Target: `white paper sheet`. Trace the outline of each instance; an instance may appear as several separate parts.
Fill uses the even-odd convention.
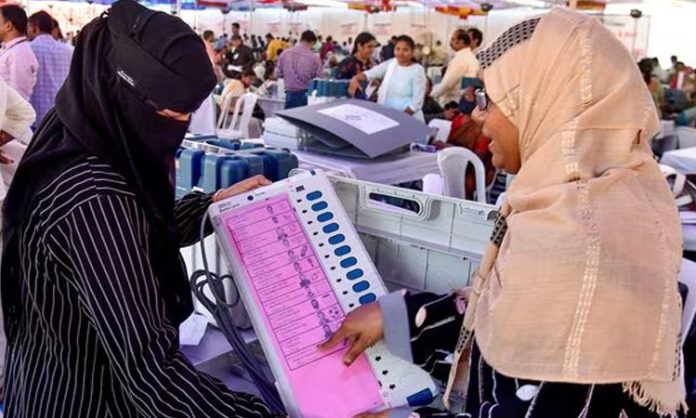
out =
[[[194,313],[182,323],[181,323],[179,331],[180,335],[179,334],[180,345],[190,345],[195,346],[199,345],[205,333],[209,322],[206,316]]]
[[[371,110],[367,109],[351,104],[344,104],[317,111],[318,112],[350,125],[369,135],[389,129],[398,126],[398,122]]]

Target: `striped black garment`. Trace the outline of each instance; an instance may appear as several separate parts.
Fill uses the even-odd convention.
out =
[[[143,210],[123,178],[95,158],[89,158],[67,169],[38,193],[28,222],[19,229],[22,317],[17,337],[9,344],[7,358],[5,416],[29,418],[56,417],[271,417],[266,406],[257,397],[230,391],[218,381],[196,370],[178,349],[178,330],[166,320],[159,286],[148,261],[148,224]],[[177,203],[175,211],[183,244],[196,241],[201,217],[212,199],[207,194],[192,194]]]
[[[447,412],[433,408],[421,408],[416,411],[420,418],[660,418],[656,414],[636,404],[623,392],[621,384],[605,385],[588,385],[530,381],[504,376],[487,364],[475,344],[471,356],[469,375],[470,382],[466,396],[464,410],[459,413]],[[451,356],[457,342],[464,315],[463,305],[456,295],[439,296],[427,293],[405,295],[413,361],[442,382],[446,382],[451,365]],[[415,416],[404,410],[404,414],[394,413],[389,417]]]

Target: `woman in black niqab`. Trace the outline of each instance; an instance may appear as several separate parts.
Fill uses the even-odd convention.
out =
[[[114,4],[107,15],[97,18],[82,30],[75,49],[68,78],[57,95],[55,108],[39,127],[18,169],[3,208],[3,236],[4,240],[2,286],[3,306],[7,328],[12,324],[12,302],[18,300],[11,288],[16,282],[11,271],[18,258],[10,254],[16,251],[16,233],[28,214],[34,194],[64,168],[89,155],[97,156],[121,174],[136,191],[138,199],[145,209],[153,231],[151,243],[154,247],[152,263],[159,278],[166,279],[162,289],[168,302],[168,315],[177,322],[185,319],[192,309],[189,287],[180,264],[171,262],[179,257],[179,241],[173,218],[174,188],[171,178],[175,154],[186,133],[188,122],[173,119],[157,113],[165,109],[185,114],[193,112],[215,87],[216,79],[211,67],[200,64],[208,59],[201,39],[180,19],[147,9],[132,1],[124,0]]]
[[[175,153],[187,131],[189,116],[211,92],[216,82],[203,43],[181,19],[148,9],[131,0],[121,0],[80,32],[67,80],[57,95],[56,105],[39,127],[19,166],[3,207],[2,301],[8,344],[5,407],[5,417],[73,416],[172,417],[267,417],[272,415],[259,398],[229,391],[224,385],[195,369],[179,350],[177,327],[192,311],[191,292],[178,249],[196,240],[199,222],[214,196],[196,192],[175,203],[173,177]],[[224,197],[269,183],[260,176],[217,194]]]

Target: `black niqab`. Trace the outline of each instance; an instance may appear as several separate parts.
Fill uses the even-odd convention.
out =
[[[148,9],[131,0],[121,0],[113,4],[109,12],[94,20],[82,30],[75,49],[68,78],[57,95],[55,109],[48,114],[37,131],[19,166],[3,206],[2,302],[8,339],[21,314],[20,298],[19,235],[29,213],[36,193],[70,165],[89,156],[96,156],[119,172],[134,190],[151,223],[150,260],[159,281],[170,321],[177,324],[188,316],[193,308],[184,267],[179,261],[179,242],[173,214],[174,190],[171,179],[175,153],[183,140],[188,124],[159,115],[156,110],[168,109],[184,113],[193,112],[211,92],[216,82],[204,45],[199,37],[179,18]]]

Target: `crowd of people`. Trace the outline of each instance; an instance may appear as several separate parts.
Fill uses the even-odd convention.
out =
[[[696,107],[696,75],[693,68],[686,65],[676,56],[671,56],[671,66],[666,70],[661,67],[658,58],[644,58],[637,64],[652,95],[658,114],[664,119],[678,119],[678,114],[686,110]],[[696,117],[688,122],[688,126],[696,126]]]
[[[423,46],[418,44],[408,35],[394,36],[381,46],[373,34],[364,32],[340,44],[330,36],[323,38],[312,31],[305,31],[297,38],[277,38],[268,33],[265,37],[240,33],[240,26],[233,22],[231,37],[226,34],[218,37],[207,29],[202,35],[214,69],[224,89],[216,102],[223,103],[227,94],[238,96],[250,91],[263,95],[271,94],[279,79],[285,84],[285,109],[307,105],[310,80],[317,78],[331,78],[350,81],[348,93],[351,97],[373,101],[388,107],[405,112],[426,123],[434,119],[443,119],[453,122],[453,128],[447,142],[435,144],[439,148],[450,146],[463,146],[475,152],[482,160],[487,170],[487,185],[493,181],[495,170],[491,163],[491,154],[488,148],[488,139],[483,136],[471,116],[475,104],[474,89],[483,86],[478,80],[479,65],[474,52],[480,49],[483,39],[481,31],[476,28],[455,29],[449,41],[449,54],[439,43],[427,54],[423,54]],[[440,80],[434,87],[432,80],[426,76],[426,68],[438,67]],[[263,119],[265,115],[257,105],[254,117]],[[468,175],[468,184],[474,184],[473,168]],[[468,80],[472,83],[462,90],[462,80]],[[467,188],[467,194],[473,194],[472,188]]]
[[[431,51],[404,34],[381,45],[368,31],[342,42],[307,31],[284,38],[245,34],[235,22],[230,34],[196,33],[178,17],[150,10],[133,0],[120,0],[81,30],[73,45],[61,38],[59,23],[44,11],[28,15],[19,5],[0,5],[0,153],[3,241],[0,294],[7,335],[6,373],[5,412],[8,417],[278,417],[259,397],[234,391],[194,367],[179,349],[178,327],[194,310],[187,274],[179,261],[179,250],[199,240],[199,226],[212,203],[271,184],[261,175],[212,193],[193,192],[175,201],[172,175],[176,154],[195,114],[216,93],[237,97],[250,90],[270,95],[283,79],[286,109],[306,105],[309,81],[321,76],[346,80],[350,97],[377,102],[425,122],[436,118],[451,121],[451,135],[438,147],[459,146],[473,150],[485,164],[488,183],[497,169],[517,175],[500,206],[491,238],[471,287],[443,295],[395,292],[351,312],[319,350],[348,342],[344,362],[348,368],[364,350],[383,338],[390,351],[424,368],[443,383],[446,408],[397,409],[358,415],[362,418],[487,418],[672,418],[685,416],[684,358],[681,348],[681,301],[677,282],[682,256],[677,207],[649,147],[660,126],[649,92],[661,112],[673,114],[674,92],[694,92],[694,73],[674,57],[671,71],[661,71],[657,60],[642,61],[637,72],[634,59],[598,20],[562,7],[515,24],[482,50],[483,34],[475,28],[454,30],[447,51],[439,42]],[[426,76],[432,66],[443,67],[438,83]]]

